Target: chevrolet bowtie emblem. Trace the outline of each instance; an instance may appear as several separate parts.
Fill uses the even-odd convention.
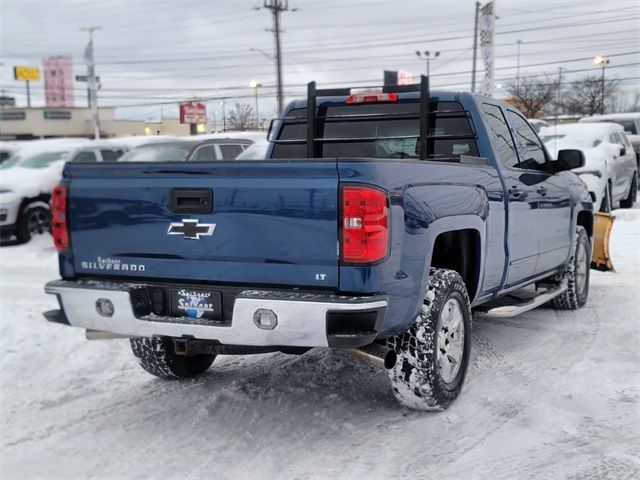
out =
[[[213,233],[216,226],[215,224],[200,224],[198,219],[183,219],[182,222],[171,223],[167,232],[168,235],[182,235],[188,239],[200,239],[201,236],[211,236]]]

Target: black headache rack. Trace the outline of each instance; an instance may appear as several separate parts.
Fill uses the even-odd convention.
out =
[[[418,113],[377,113],[365,114],[321,115],[317,112],[317,98],[322,97],[348,96],[354,93],[351,88],[317,89],[315,80],[307,84],[307,104],[305,117],[281,117],[273,120],[267,135],[269,141],[275,144],[306,144],[306,158],[320,158],[319,145],[323,143],[336,143],[369,142],[377,140],[386,140],[419,139],[419,148],[418,159],[427,160],[430,156],[434,156],[434,142],[438,140],[475,140],[477,136],[469,110],[439,110],[432,108],[437,101],[432,100],[430,96],[429,77],[422,75],[420,84],[382,86],[381,94],[392,93],[420,92],[420,107]],[[352,121],[414,119],[419,119],[419,135],[382,136],[368,137],[323,137],[324,123],[344,121],[345,119]],[[442,135],[430,134],[431,124],[435,125],[435,118],[451,118],[462,117],[466,118],[470,127],[470,133],[466,134]],[[283,125],[299,124],[306,123],[306,139],[270,139],[273,121],[279,121]],[[380,89],[380,85],[379,86],[357,87],[358,93],[366,94],[365,89]]]

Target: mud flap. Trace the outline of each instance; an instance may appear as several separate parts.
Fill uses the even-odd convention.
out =
[[[610,237],[615,217],[608,213],[594,212],[593,246],[591,268],[602,271],[615,271],[611,261],[609,250]]]

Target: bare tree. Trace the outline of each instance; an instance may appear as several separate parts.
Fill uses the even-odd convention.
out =
[[[518,83],[512,82],[507,85],[507,89],[511,96],[511,103],[522,113],[528,118],[536,118],[545,110],[550,109],[557,94],[559,86],[559,81],[546,76],[544,77],[524,77],[520,79]]]
[[[246,130],[252,127],[254,123],[253,120],[253,108],[249,104],[245,104],[235,103],[235,109],[230,111],[228,120],[230,125],[231,129],[236,130]]]
[[[589,115],[593,115],[601,112],[603,108],[602,102],[604,97],[605,106],[613,99],[618,88],[619,81],[614,79],[604,81],[604,96],[602,78],[598,75],[585,77],[584,79],[572,82],[571,86],[565,97],[564,106],[568,114]]]
[[[608,100],[606,107],[607,111],[612,113],[629,112],[636,112],[640,110],[640,89],[636,89],[631,90],[629,89],[617,89]]]

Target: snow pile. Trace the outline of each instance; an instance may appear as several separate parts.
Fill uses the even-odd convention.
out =
[[[0,463],[4,478],[212,478],[439,478],[491,479],[564,478],[599,479],[639,478],[640,404],[640,300],[637,294],[640,265],[640,210],[617,210],[611,249],[617,273],[592,272],[591,294],[585,309],[573,312],[541,308],[512,319],[475,319],[472,358],[465,388],[451,408],[441,413],[421,413],[403,409],[394,401],[386,374],[339,352],[317,349],[299,357],[281,354],[217,358],[209,372],[197,380],[169,382],[150,377],[137,364],[126,340],[87,342],[80,330],[44,322],[40,312],[57,307],[55,298],[43,294],[43,283],[57,277],[56,254],[44,236],[26,245],[0,248],[0,392],[2,444]]]

